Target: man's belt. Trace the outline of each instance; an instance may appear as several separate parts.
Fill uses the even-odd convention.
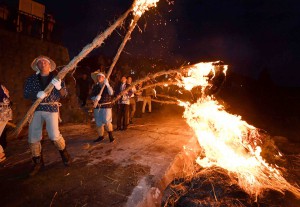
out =
[[[41,103],[38,105],[50,105],[55,106],[55,105],[59,107],[63,105],[59,102],[47,102],[45,103]]]
[[[59,122],[62,122],[62,120],[60,116],[60,114],[59,107],[63,105],[59,102],[47,102],[45,103],[41,103],[38,105],[45,105],[58,106],[58,111],[59,117],[58,115]]]

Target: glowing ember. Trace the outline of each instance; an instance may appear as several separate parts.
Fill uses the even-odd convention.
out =
[[[265,162],[261,156],[261,148],[258,144],[260,140],[258,131],[255,127],[248,124],[238,116],[230,114],[225,111],[223,106],[218,103],[213,96],[203,96],[194,104],[180,102],[185,108],[184,116],[190,126],[195,132],[199,143],[206,153],[204,158],[197,158],[196,162],[203,167],[208,167],[215,165],[223,168],[235,174],[241,187],[251,195],[258,195],[264,189],[273,189],[282,192],[286,190],[291,191],[300,198],[300,190],[288,183],[282,175],[280,171],[276,166],[272,166]],[[202,91],[211,84],[208,82],[213,78],[216,73],[216,67],[214,62],[208,63],[200,63],[192,67],[188,72],[187,77],[181,77],[181,84],[185,89],[190,90],[196,86],[202,86]],[[222,66],[225,74],[228,66]]]
[[[156,5],[159,0],[136,0],[134,4],[133,11],[134,15],[137,16],[142,16],[142,14],[150,8],[152,7],[156,7]]]

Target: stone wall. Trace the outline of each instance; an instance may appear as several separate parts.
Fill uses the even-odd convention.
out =
[[[30,66],[33,59],[40,55],[44,55],[48,56],[55,61],[58,67],[68,64],[70,60],[68,50],[62,46],[28,36],[26,36],[16,33],[0,29],[0,80],[7,88],[10,92],[11,100],[13,103],[13,113],[14,117],[13,122],[16,123],[22,119],[32,104],[31,101],[23,99],[23,88],[26,78],[35,73]],[[76,122],[84,120],[84,114],[79,108],[76,93],[75,84],[75,80],[69,73],[65,79],[69,93],[68,97],[62,101],[61,114],[63,122]]]

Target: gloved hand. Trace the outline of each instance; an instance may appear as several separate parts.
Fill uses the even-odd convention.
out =
[[[60,90],[62,88],[61,84],[61,80],[59,79],[53,78],[51,82],[57,90]]]
[[[104,83],[107,87],[110,86],[109,82],[106,77],[104,80]]]
[[[101,98],[100,94],[99,96],[98,94],[95,98],[95,101],[99,101]]]
[[[43,99],[48,95],[43,91],[39,91],[37,94],[37,98]]]
[[[97,95],[97,97],[96,95],[93,103],[93,107],[96,108],[98,104],[98,102],[101,98],[101,96]]]

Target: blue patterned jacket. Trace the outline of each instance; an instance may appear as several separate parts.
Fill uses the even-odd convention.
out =
[[[47,82],[47,84],[43,86],[42,83],[40,74],[37,75],[35,74],[31,76],[26,80],[24,88],[24,98],[32,100],[32,102],[36,102],[37,98],[36,96],[39,91],[44,91],[45,89],[51,81],[55,76],[53,72],[51,72],[48,77]],[[35,111],[57,112],[59,111],[58,108],[58,104],[54,104],[54,103],[58,103],[61,97],[60,92],[55,88],[51,91],[50,95],[43,99],[41,103],[38,106]],[[65,84],[63,80],[62,82],[62,89],[60,90],[66,90]]]
[[[109,95],[109,92],[107,87],[105,87],[101,96],[101,98],[98,102],[99,104],[111,102],[112,100],[112,95]],[[98,95],[101,90],[103,86],[100,84],[98,83],[93,86],[91,95],[92,99],[96,96]],[[106,105],[101,105],[100,108],[112,108],[112,104],[104,104]],[[99,106],[98,106],[95,108],[99,108]]]

